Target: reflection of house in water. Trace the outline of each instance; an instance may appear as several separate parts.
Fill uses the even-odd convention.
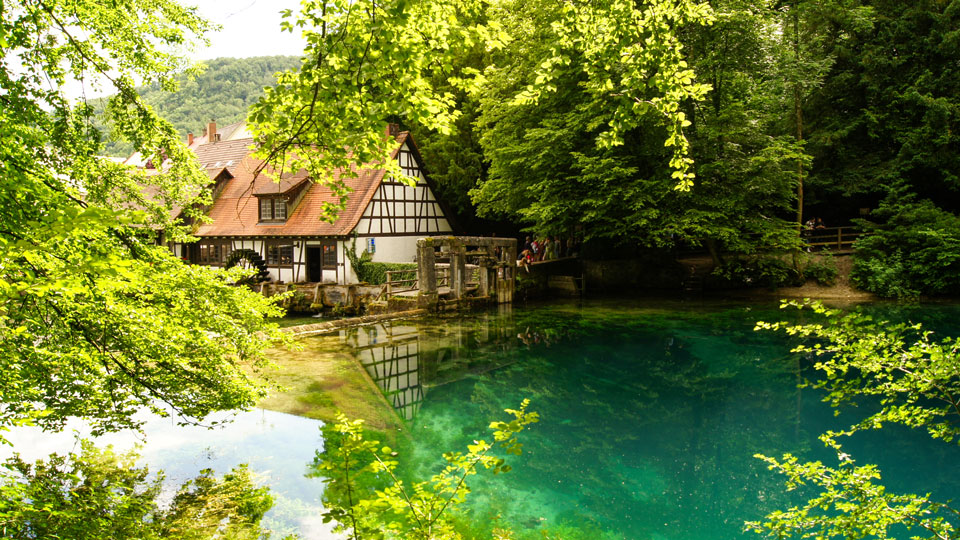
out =
[[[516,332],[512,319],[494,316],[479,316],[468,319],[392,321],[341,331],[341,335],[353,349],[357,359],[376,383],[401,417],[408,421],[416,415],[427,389],[459,379],[469,374],[482,372],[514,362],[517,358],[499,353],[516,347]]]
[[[417,411],[423,395],[421,371],[422,367],[419,358],[419,333],[417,327],[409,323],[395,323],[389,322],[347,330],[343,334],[353,349],[357,359],[380,388],[400,416],[406,420],[413,418]]]

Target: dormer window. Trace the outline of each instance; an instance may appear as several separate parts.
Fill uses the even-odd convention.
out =
[[[259,197],[260,222],[284,222],[287,218],[287,203],[285,198],[279,197]]]

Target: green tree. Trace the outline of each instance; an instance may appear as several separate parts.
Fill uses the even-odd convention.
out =
[[[838,467],[829,467],[820,462],[802,462],[788,453],[779,459],[757,455],[785,477],[788,490],[808,485],[819,492],[804,504],[772,512],[763,521],[748,522],[746,528],[771,538],[804,537],[887,538],[898,527],[924,530],[927,538],[949,539],[958,537],[954,524],[959,510],[949,507],[950,501],[933,501],[929,494],[899,494],[891,492],[879,483],[881,473],[875,465],[857,465],[852,456],[843,450],[840,438],[865,430],[879,429],[888,424],[897,424],[924,430],[933,438],[954,445],[960,440],[960,412],[959,341],[955,338],[938,339],[919,325],[891,324],[856,312],[846,315],[816,303],[810,306],[822,319],[803,325],[758,322],[757,329],[778,330],[806,339],[793,351],[812,355],[818,359],[815,365],[821,377],[811,385],[826,392],[825,400],[835,407],[854,404],[869,400],[877,403],[875,410],[847,429],[824,433],[820,439],[837,453]],[[809,307],[800,303],[789,303],[797,307]]]
[[[819,202],[842,203],[872,207],[902,182],[920,197],[936,201],[947,210],[957,211],[955,195],[960,171],[953,155],[958,143],[960,85],[955,61],[960,52],[956,38],[960,15],[955,2],[922,1],[908,4],[884,0],[873,0],[858,11],[840,9],[822,12],[826,51],[834,59],[822,89],[808,100],[807,120],[809,151],[815,158],[809,184]],[[869,16],[850,16],[867,11]]]
[[[210,28],[194,11],[167,0],[123,0],[106,5],[96,1],[26,0],[15,5],[5,4],[0,19],[0,46],[5,66],[0,72],[0,164],[4,172],[0,183],[0,383],[3,387],[0,427],[32,421],[49,430],[61,427],[69,416],[87,418],[98,432],[137,425],[131,414],[142,407],[167,415],[167,406],[186,421],[201,419],[210,411],[252,406],[263,392],[249,374],[264,362],[263,347],[279,334],[263,318],[281,313],[272,302],[248,290],[230,285],[240,274],[213,271],[183,264],[155,239],[188,241],[184,226],[170,217],[175,206],[196,219],[209,198],[206,176],[171,125],[144,104],[134,89],[134,80],[173,89],[176,74],[192,70],[183,60],[166,52]],[[100,158],[100,136],[93,124],[94,109],[86,103],[71,103],[62,89],[71,79],[117,90],[103,112],[119,133],[162,167],[150,176]]]
[[[539,421],[537,412],[526,412],[530,400],[524,400],[518,410],[506,409],[513,418],[509,421],[497,421],[490,423],[493,441],[476,440],[468,446],[467,452],[448,452],[443,456],[448,465],[429,479],[406,484],[396,474],[397,461],[391,459],[392,449],[380,446],[379,441],[364,439],[362,421],[350,421],[341,414],[327,439],[334,443],[318,454],[314,464],[317,474],[329,480],[324,494],[325,521],[337,521],[340,532],[347,532],[352,539],[373,538],[395,538],[433,540],[462,538],[455,530],[451,517],[457,506],[464,502],[469,491],[466,481],[482,467],[496,474],[509,472],[511,468],[503,458],[492,455],[494,450],[514,455],[522,454],[522,445],[516,436],[530,425]]]
[[[878,235],[876,239],[863,240],[855,256],[859,284],[886,296],[914,296],[918,294],[949,294],[956,290],[951,261],[960,259],[960,252],[954,239],[960,172],[955,157],[960,125],[960,97],[956,60],[960,53],[956,36],[960,13],[955,2],[922,1],[907,5],[888,1],[869,1],[858,12],[869,10],[870,17],[850,17],[851,10],[839,10],[823,15],[824,49],[834,60],[821,90],[811,96],[807,113],[808,151],[814,158],[808,185],[814,203],[851,217],[861,208],[874,209],[864,227]]]
[[[166,51],[181,47],[211,27],[191,10],[169,0],[100,2],[92,0],[27,0],[0,5],[0,123],[0,363],[0,431],[21,423],[59,430],[70,417],[87,419],[95,434],[139,425],[133,414],[145,408],[162,415],[177,414],[183,422],[200,422],[211,412],[252,406],[264,391],[250,376],[264,363],[263,348],[280,334],[264,318],[281,314],[272,301],[234,284],[243,272],[220,272],[184,265],[159,240],[190,241],[185,226],[171,217],[176,207],[195,220],[209,201],[208,179],[174,129],[137,95],[135,82],[174,90],[176,75],[194,71],[186,61]],[[208,470],[179,492],[168,515],[157,509],[158,481],[148,481],[146,469],[135,468],[133,456],[98,450],[84,442],[83,453],[30,465],[17,458],[8,463],[0,481],[0,517],[6,538],[186,537],[259,537],[259,519],[271,502],[263,490],[252,486],[249,473],[241,468],[218,480]],[[150,176],[103,159],[98,121],[115,126],[115,133],[160,166]],[[72,81],[114,92],[99,114],[89,103],[70,101],[63,88]]]
[[[202,73],[187,73],[176,77],[178,90],[172,92],[156,83],[136,88],[143,102],[172,124],[182,138],[189,132],[199,135],[206,130],[208,121],[213,119],[221,126],[245,120],[249,106],[263,95],[265,88],[276,83],[275,72],[297,67],[301,60],[297,57],[272,56],[248,58],[220,58],[204,62]],[[105,155],[127,157],[133,152],[133,146],[129,141],[111,138],[110,131],[114,126],[98,124],[105,135]],[[108,99],[98,99],[90,103],[99,111],[107,103]]]
[[[456,71],[458,57],[480,44],[492,52],[531,33],[521,25],[506,30],[500,21],[507,12],[503,4],[461,0],[398,0],[387,2],[305,2],[300,13],[285,23],[287,30],[303,28],[308,41],[301,70],[281,75],[279,81],[250,112],[254,130],[264,144],[263,157],[289,168],[308,167],[316,180],[330,184],[341,200],[347,195],[342,183],[333,183],[329,172],[353,164],[383,162],[388,148],[381,129],[386,120],[394,118],[447,133],[460,114],[454,93],[437,88],[435,75],[446,74],[453,87],[479,94],[488,93],[488,74],[511,67],[494,64]],[[601,112],[588,145],[602,149],[622,146],[629,130],[651,121],[667,128],[657,136],[674,150],[667,156],[675,186],[685,190],[692,180],[687,141],[681,130],[690,123],[678,106],[683,99],[702,97],[707,87],[694,82],[693,73],[682,60],[675,26],[710,21],[709,7],[687,0],[679,2],[653,1],[640,7],[622,0],[613,0],[594,5],[540,5],[547,13],[528,19],[540,25],[531,31],[540,37],[531,54],[532,69],[523,74],[523,81],[507,99],[518,107],[534,106],[557,90],[556,79],[571,71],[583,76],[585,96]]]
[[[691,123],[680,104],[702,98],[707,86],[696,83],[683,55],[678,29],[711,21],[709,6],[684,3],[669,7],[656,2],[639,5],[614,2],[556,9],[555,3],[500,2],[490,16],[501,21],[512,40],[494,55],[493,66],[485,70],[478,122],[485,157],[490,161],[488,178],[472,193],[480,215],[515,220],[545,234],[567,234],[576,229],[588,237],[626,239],[648,245],[668,244],[685,229],[674,211],[692,184],[688,142],[684,132]]]
[[[930,200],[917,201],[915,197],[892,189],[890,194],[868,220],[861,221],[861,226],[869,235],[861,237],[857,242],[851,278],[859,287],[885,297],[914,298],[924,295],[947,295],[960,293],[960,216],[940,208]]]
[[[0,533],[5,538],[20,540],[66,538],[76,539],[127,538],[151,539],[172,538],[184,540],[218,538],[238,540],[264,538],[265,534],[259,527],[262,516],[273,505],[267,489],[255,487],[251,473],[242,465],[218,479],[209,469],[180,486],[171,504],[165,508],[159,504],[163,474],[151,479],[148,468],[136,466],[137,454],[133,451],[119,455],[110,448],[98,451],[90,441],[82,441],[80,454],[55,455],[31,465],[16,456],[7,461],[0,473]]]
[[[719,264],[723,252],[746,253],[793,248],[797,245],[796,227],[787,216],[796,203],[794,174],[797,160],[806,161],[807,157],[793,138],[782,133],[782,79],[770,74],[778,72],[777,51],[781,47],[776,12],[764,1],[724,0],[711,2],[717,19],[712,26],[688,31],[686,37],[691,64],[701,79],[710,84],[711,90],[704,102],[690,104],[692,124],[690,135],[697,175],[692,197],[680,209],[693,239],[701,239]]]

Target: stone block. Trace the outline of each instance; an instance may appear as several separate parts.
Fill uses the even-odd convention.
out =
[[[323,305],[327,307],[333,307],[338,305],[343,306],[347,306],[352,305],[352,300],[349,287],[347,286],[325,286],[321,291]]]

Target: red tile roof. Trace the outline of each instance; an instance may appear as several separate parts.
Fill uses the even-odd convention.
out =
[[[211,146],[215,146],[221,143],[232,143],[236,141],[246,141],[246,145],[252,144],[252,139],[250,135],[247,131],[245,122],[242,121],[219,128],[217,132],[221,137],[220,141]],[[140,152],[135,152],[130,156],[123,160],[122,163],[142,168],[146,167],[148,162]],[[207,134],[194,137],[193,143],[188,146],[189,149],[197,152],[198,148],[208,145]],[[229,144],[220,148],[221,151],[230,148],[236,149],[236,146]],[[226,158],[221,161],[226,161],[235,156],[223,156]],[[237,162],[247,154],[244,153],[235,161]],[[201,162],[204,168],[208,168],[208,163]],[[213,167],[216,161],[212,161],[209,166]]]
[[[343,181],[351,191],[346,206],[333,224],[319,220],[323,203],[333,203],[338,202],[328,187],[315,184],[308,185],[305,193],[284,223],[259,223],[258,199],[253,194],[281,193],[288,192],[306,178],[301,172],[283,179],[279,185],[264,174],[254,177],[254,173],[263,162],[248,155],[229,171],[236,177],[229,180],[208,213],[212,221],[199,227],[195,235],[208,237],[231,236],[346,236],[354,229],[381,182],[385,173],[384,169],[364,170],[354,177],[345,177],[340,169],[334,173],[334,179]],[[409,132],[402,132],[396,137],[397,145],[389,158],[396,159],[399,150],[409,137]],[[217,146],[241,141],[226,141],[197,147],[198,155],[204,152],[203,146]]]
[[[253,139],[243,139],[210,143],[199,145],[193,149],[201,165],[205,169],[218,169],[226,168],[233,174],[243,159],[252,151],[253,143]]]
[[[219,179],[223,181],[234,177],[226,167],[220,168],[212,168],[205,170],[211,183],[208,186],[213,186]],[[141,192],[146,199],[156,202],[161,202],[160,187],[153,184],[141,185]],[[184,209],[180,204],[173,204],[170,213],[170,218],[178,218]],[[154,169],[150,169],[146,171],[147,176],[153,176],[159,172]],[[198,189],[190,194],[190,199],[194,198],[200,193]],[[145,207],[130,204],[126,206],[142,210]],[[221,174],[224,177],[220,178]]]
[[[280,182],[272,182],[258,187],[254,190],[253,195],[266,195],[287,194],[299,188],[303,184],[310,180],[307,171],[302,169],[296,173],[285,173]]]

